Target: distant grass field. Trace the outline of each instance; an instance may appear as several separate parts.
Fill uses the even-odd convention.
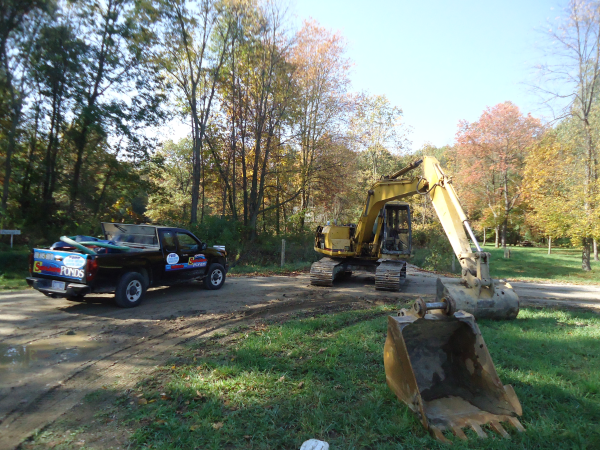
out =
[[[395,310],[396,306],[381,306],[366,310],[339,312],[292,319],[284,323],[268,322],[234,330],[230,334],[205,338],[184,348],[175,359],[152,374],[129,395],[121,396],[112,409],[111,417],[120,419],[125,427],[135,429],[131,443],[134,448],[170,449],[298,449],[304,440],[314,437],[329,442],[332,450],[386,449],[448,449],[429,436],[408,408],[398,401],[386,385],[382,354],[386,333],[386,315]],[[512,439],[502,439],[490,433],[490,438],[483,440],[467,429],[469,441],[464,443],[450,436],[456,449],[598,449],[600,445],[600,317],[593,313],[567,311],[523,309],[517,320],[500,322],[481,320],[479,324],[502,382],[513,385],[525,411],[521,420],[527,431],[521,434],[507,426]],[[59,431],[39,433],[34,442],[42,447]],[[99,418],[96,423],[87,425],[88,432],[102,431]]]
[[[485,251],[492,253],[492,259],[490,265],[491,275],[495,278],[504,278],[528,281],[543,281],[562,282],[582,284],[600,284],[600,262],[591,261],[592,271],[584,272],[581,268],[581,249],[552,248],[552,255],[547,255],[547,248],[527,247],[509,247],[511,254],[510,259],[504,259],[504,253],[502,248],[497,249],[492,245],[485,245]]]

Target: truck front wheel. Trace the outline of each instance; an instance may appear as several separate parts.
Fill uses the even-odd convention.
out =
[[[115,301],[117,305],[124,308],[128,308],[137,306],[141,303],[146,291],[144,278],[139,272],[128,272],[121,277],[118,283],[115,293]]]
[[[207,274],[203,281],[206,289],[213,290],[217,290],[221,288],[225,281],[226,274],[223,265],[216,263],[212,263],[209,267]]]

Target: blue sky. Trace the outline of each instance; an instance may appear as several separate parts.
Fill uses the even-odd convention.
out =
[[[311,17],[327,28],[341,31],[348,41],[348,55],[354,62],[352,76],[353,90],[386,95],[393,104],[403,109],[405,123],[412,128],[411,138],[414,151],[427,142],[440,146],[453,142],[459,120],[476,121],[486,107],[509,100],[519,106],[522,110],[541,117],[543,113],[535,97],[524,83],[533,82],[534,64],[544,61],[540,48],[544,40],[541,30],[547,28],[547,23],[561,13],[566,2],[547,0],[460,0],[456,1],[392,0],[295,0],[290,9],[297,15],[298,26],[303,19]]]

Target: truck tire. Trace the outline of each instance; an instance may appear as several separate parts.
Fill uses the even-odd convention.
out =
[[[205,288],[209,290],[217,290],[221,288],[225,281],[226,273],[224,267],[220,264],[214,263],[209,266],[206,277],[203,280]]]
[[[144,278],[139,272],[128,272],[121,277],[117,285],[115,292],[115,301],[118,306],[124,308],[128,308],[138,306],[144,298],[146,290]]]

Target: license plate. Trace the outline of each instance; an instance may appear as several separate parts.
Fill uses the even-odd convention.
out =
[[[65,290],[65,282],[57,281],[52,281],[52,289],[63,290]]]

